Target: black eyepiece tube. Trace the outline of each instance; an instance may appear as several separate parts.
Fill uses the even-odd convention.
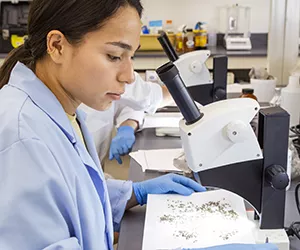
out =
[[[179,58],[174,49],[167,35],[163,30],[160,34],[161,35],[157,38],[165,52],[171,62],[173,62],[177,60]]]
[[[158,75],[162,81],[167,87],[169,91],[181,112],[186,121],[186,125],[191,125],[199,120],[203,117],[203,113],[200,112],[191,96],[190,95],[182,79],[179,74],[179,72],[177,68],[172,62],[168,62],[162,66],[157,69],[156,71]]]

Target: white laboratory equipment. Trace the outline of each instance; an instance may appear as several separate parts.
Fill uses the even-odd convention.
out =
[[[252,46],[250,38],[251,35],[250,30],[250,25],[251,11],[250,7],[241,6],[237,4],[228,6],[221,8],[222,11],[226,10],[226,18],[225,22],[227,23],[227,27],[226,32],[224,38],[224,45],[227,50],[251,50]]]

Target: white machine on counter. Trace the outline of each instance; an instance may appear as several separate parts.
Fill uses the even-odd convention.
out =
[[[250,38],[250,11],[251,11],[250,7],[243,7],[236,4],[232,6],[228,6],[224,7],[226,11],[226,18],[227,26],[226,33],[224,37],[224,45],[227,50],[251,50],[252,46]]]
[[[226,189],[239,195],[249,202],[255,209],[257,227],[254,233],[257,243],[265,243],[267,236],[269,241],[277,245],[280,250],[289,250],[289,239],[284,228],[285,202],[285,189],[288,185],[289,179],[286,172],[287,166],[287,154],[289,131],[289,114],[279,107],[261,109],[259,115],[258,138],[250,126],[250,122],[260,109],[259,104],[255,101],[247,98],[223,100],[206,105],[200,110],[196,106],[185,86],[177,68],[173,63],[169,62],[156,70],[160,78],[165,83],[184,117],[179,124],[182,143],[188,167],[193,171],[196,180],[200,181],[205,186]]]
[[[280,106],[287,111],[290,115],[290,127],[299,125],[300,121],[300,88],[299,75],[291,75],[289,78],[289,83],[286,88],[282,88],[281,93],[281,102]]]

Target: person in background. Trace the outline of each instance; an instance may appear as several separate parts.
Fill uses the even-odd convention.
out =
[[[134,79],[131,59],[139,45],[141,22],[142,6],[139,0],[32,0],[28,23],[28,39],[25,44],[12,51],[0,69],[0,137],[0,249],[11,250],[19,249],[26,250],[52,250],[56,249],[67,250],[113,250],[113,232],[118,229],[125,210],[135,206],[146,204],[148,194],[176,193],[184,195],[205,191],[205,188],[188,178],[177,175],[167,175],[154,179],[136,183],[128,181],[105,180],[93,141],[84,122],[84,115],[77,108],[82,103],[96,110],[106,110],[115,101],[120,99],[125,90],[125,85],[133,83]],[[241,245],[221,246],[213,249],[273,250],[278,248],[271,244],[261,245]]]
[[[83,104],[81,104],[79,108],[87,114],[85,121],[89,131],[93,137],[96,148],[102,168],[104,169],[107,156],[109,156],[109,160],[116,160],[120,164],[122,164],[121,156],[128,154],[135,143],[135,132],[142,127],[145,115],[144,111],[138,111],[134,110],[129,107],[121,105],[118,101],[112,103],[111,107],[104,111],[97,111]],[[114,138],[112,137],[117,127],[117,132]]]
[[[139,74],[135,72],[135,79],[133,83],[125,87],[126,96],[122,96],[120,100],[113,102],[110,108],[104,111],[97,111],[83,104],[78,107],[87,113],[86,123],[89,130],[93,136],[96,147],[102,167],[104,168],[105,158],[109,153],[109,160],[115,159],[120,164],[122,164],[121,156],[128,154],[131,150],[135,142],[135,132],[142,129],[145,116],[145,113],[153,114],[160,107],[170,104],[173,100],[166,87],[155,83],[144,81]],[[112,139],[112,135],[116,126],[117,128],[117,135]]]

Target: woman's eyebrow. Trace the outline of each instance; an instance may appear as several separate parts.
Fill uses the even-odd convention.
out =
[[[132,46],[128,44],[121,42],[108,42],[105,44],[107,44],[119,47],[126,50],[131,51],[132,51]]]

